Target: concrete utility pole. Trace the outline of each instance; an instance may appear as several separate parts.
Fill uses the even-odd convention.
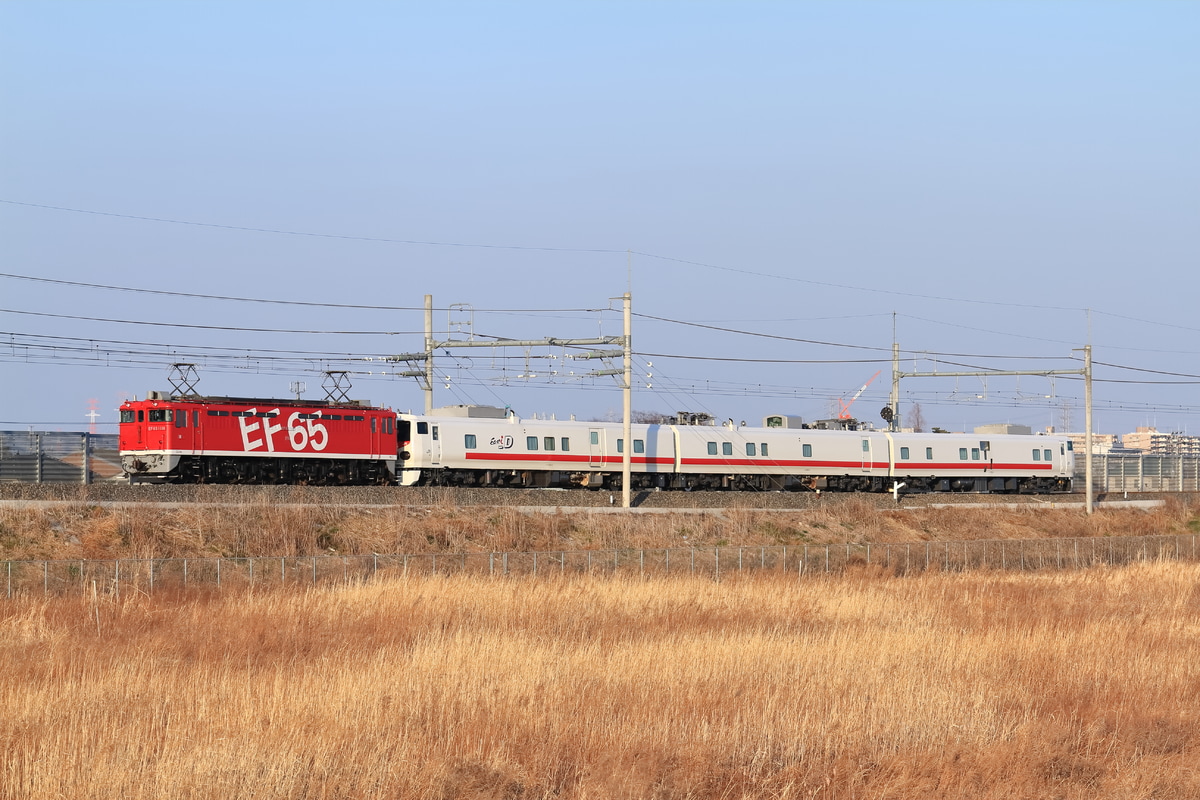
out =
[[[1004,376],[1028,376],[1083,375],[1085,384],[1085,424],[1087,429],[1085,433],[1085,480],[1086,484],[1085,503],[1086,513],[1090,515],[1094,510],[1093,467],[1092,456],[1092,370],[1091,345],[1083,347],[1084,356],[1084,368],[1079,370],[1003,371],[916,372],[900,372],[898,368],[898,344],[893,342],[893,387],[892,406],[894,417],[898,419],[896,412],[898,400],[900,379],[906,377],[981,377]]]
[[[513,347],[581,347],[622,345],[622,350],[597,350],[579,354],[579,359],[599,359],[624,357],[623,369],[598,370],[587,373],[590,377],[622,375],[624,433],[622,474],[624,507],[630,507],[631,459],[631,391],[632,369],[631,326],[631,294],[627,291],[623,296],[623,335],[618,337],[603,337],[580,339],[565,339],[549,338],[534,340],[435,340],[433,326],[433,295],[424,295],[424,351],[417,353],[400,354],[388,357],[388,361],[421,364],[421,368],[393,373],[398,376],[418,378],[424,393],[425,415],[431,414],[434,407],[434,351],[441,349],[480,347],[492,348]]]
[[[623,296],[623,342],[623,430],[624,442],[622,466],[622,490],[623,508],[631,508],[631,455],[632,449],[631,426],[631,390],[632,368],[631,325],[631,292],[626,292]]]

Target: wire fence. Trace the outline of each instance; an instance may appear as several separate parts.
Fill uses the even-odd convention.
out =
[[[719,580],[726,577],[756,573],[795,574],[799,580],[808,575],[839,573],[856,566],[867,566],[897,575],[929,571],[1078,569],[1165,560],[1197,561],[1197,534],[1151,536],[1020,540],[949,541],[899,544],[848,543],[844,544],[756,547],[712,547],[573,551],[338,555],[291,557],[224,557],[147,559],[2,561],[7,597],[101,591],[111,595],[193,587],[244,588],[346,584],[382,577],[442,575],[515,576],[593,575],[659,577],[693,574]]]

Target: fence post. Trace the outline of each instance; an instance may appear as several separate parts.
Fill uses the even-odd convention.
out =
[[[285,557],[280,557],[281,574],[281,586],[286,583],[286,574]]]
[[[82,479],[81,481],[83,485],[87,485],[91,483],[90,477],[91,469],[90,459],[91,451],[90,435],[86,432],[81,434],[82,442],[82,454],[81,461]]]
[[[43,560],[44,582],[44,595],[48,594],[48,562]]]
[[[118,558],[115,562],[114,595],[119,597],[120,593],[120,561]]]
[[[217,587],[221,587],[221,557],[217,557],[216,562]]]
[[[715,571],[715,580],[720,581],[720,566],[719,547],[714,547]]]

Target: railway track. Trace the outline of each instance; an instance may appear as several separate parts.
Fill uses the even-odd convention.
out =
[[[553,509],[562,508],[619,509],[620,497],[604,491],[568,490],[476,489],[433,487],[343,487],[95,484],[91,485],[0,483],[0,501],[62,501],[90,503],[149,503],[180,505],[188,503],[388,506],[392,505],[448,507],[494,506]],[[737,508],[771,510],[801,510],[845,504],[868,505],[882,509],[893,509],[898,506],[889,494],[781,492],[637,492],[632,500],[635,508],[654,511]],[[1084,506],[1083,493],[1044,495],[960,494],[938,493],[901,495],[900,508],[943,507],[958,505],[1049,506],[1057,507]],[[1193,498],[1193,493],[1100,493],[1096,499],[1099,505]]]

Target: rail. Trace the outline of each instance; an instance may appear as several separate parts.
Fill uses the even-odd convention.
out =
[[[567,551],[337,555],[289,557],[220,557],[96,560],[29,560],[0,562],[7,597],[101,591],[110,595],[192,587],[245,588],[350,583],[382,576],[436,575],[519,576],[549,576],[570,574],[664,576],[691,574],[720,579],[734,575],[764,572],[804,576],[844,572],[848,567],[869,566],[899,575],[928,571],[1076,569],[1159,560],[1198,560],[1198,533],[1171,535],[1057,539],[945,541],[896,544],[859,543],[757,547],[711,547]]]

